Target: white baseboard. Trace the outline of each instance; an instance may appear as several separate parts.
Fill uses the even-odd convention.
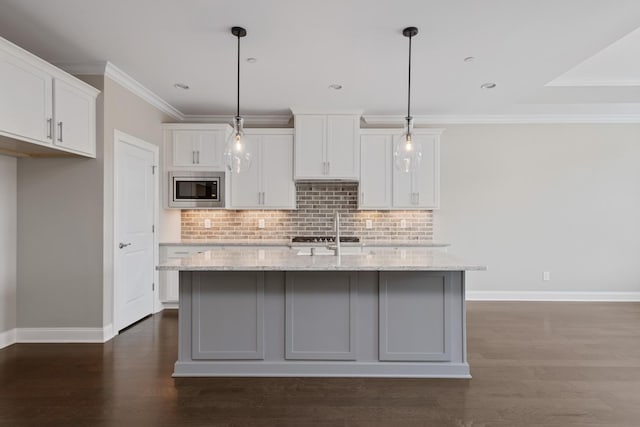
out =
[[[179,303],[177,302],[162,302],[162,309],[178,309]]]
[[[16,328],[7,331],[1,332],[0,333],[0,349],[4,348],[13,344],[16,343]]]
[[[543,291],[466,291],[466,299],[470,301],[549,301],[586,302],[590,301],[597,302],[640,302],[640,292],[565,292]]]
[[[16,338],[16,342],[21,343],[103,343],[113,337],[113,329],[112,324],[102,328],[17,328]]]

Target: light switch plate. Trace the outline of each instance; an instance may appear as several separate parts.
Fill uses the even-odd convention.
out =
[[[404,229],[405,228],[407,227],[407,224],[405,219],[402,219],[400,222],[400,228]]]
[[[550,281],[550,272],[543,272],[543,281]]]
[[[258,222],[258,228],[263,229],[265,228],[265,220],[263,219],[259,219]]]
[[[206,228],[207,229],[212,227],[212,224],[210,219],[205,219],[204,222],[204,228]]]
[[[372,229],[373,227],[372,220],[368,219],[366,221],[366,229]]]

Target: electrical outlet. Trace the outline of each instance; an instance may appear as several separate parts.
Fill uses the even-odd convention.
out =
[[[372,229],[373,227],[373,225],[372,220],[368,219],[366,221],[366,229]]]
[[[404,229],[405,228],[407,227],[407,224],[405,219],[402,219],[400,222],[400,228]]]
[[[543,281],[550,281],[550,272],[543,272]]]
[[[204,222],[204,228],[208,229],[212,227],[212,224],[211,219],[205,219]]]
[[[258,228],[260,229],[264,229],[265,227],[265,219],[262,219],[262,218],[258,220]]]

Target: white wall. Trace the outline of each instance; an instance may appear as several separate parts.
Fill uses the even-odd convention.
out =
[[[434,214],[435,240],[452,243],[451,252],[488,265],[489,271],[468,274],[468,289],[471,295],[480,296],[479,291],[499,293],[484,295],[501,297],[514,291],[550,292],[579,292],[587,299],[599,297],[583,293],[637,292],[640,297],[640,125],[581,125],[449,125],[441,140],[441,209]],[[542,281],[543,271],[550,271],[551,281]]]
[[[17,162],[15,158],[0,155],[0,348],[12,344],[15,340],[16,316],[16,301],[17,269],[16,263],[17,239],[16,235],[17,225]]]

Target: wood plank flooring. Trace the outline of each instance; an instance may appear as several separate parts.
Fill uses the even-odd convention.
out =
[[[388,379],[252,378],[219,378],[171,379],[173,364],[177,357],[177,315],[175,311],[167,311],[147,319],[105,344],[19,344],[0,350],[0,426],[414,426],[495,427],[518,426],[640,426],[640,303],[565,303],[473,302],[468,304],[468,345],[473,380]]]

